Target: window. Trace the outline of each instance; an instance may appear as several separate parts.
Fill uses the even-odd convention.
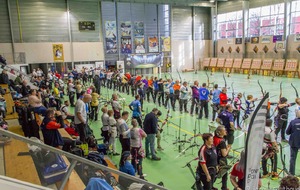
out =
[[[250,37],[253,37],[263,35],[283,35],[284,33],[284,5],[282,2],[281,4],[277,4],[273,5],[250,9],[249,10],[249,27],[248,29]]]
[[[218,39],[223,38],[229,38],[242,37],[243,35],[243,18],[242,11],[237,11],[235,12],[231,12],[223,14],[219,14],[217,17],[218,25],[217,23]]]
[[[299,0],[297,1],[293,1],[291,7],[291,21],[290,30],[290,34],[295,34],[300,33],[300,2]]]

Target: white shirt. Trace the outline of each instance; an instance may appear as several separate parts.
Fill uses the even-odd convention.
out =
[[[79,124],[82,123],[79,119],[77,115],[77,113],[80,113],[84,121],[85,124],[87,120],[87,116],[86,105],[81,99],[78,99],[75,106],[75,118],[74,120],[75,124]]]
[[[66,119],[68,114],[68,107],[66,105],[62,105],[62,107],[60,109],[61,114],[63,119]]]

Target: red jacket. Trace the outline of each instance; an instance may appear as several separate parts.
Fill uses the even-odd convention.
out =
[[[226,106],[228,102],[228,98],[226,93],[222,93],[222,91],[219,96],[220,100],[220,106]]]

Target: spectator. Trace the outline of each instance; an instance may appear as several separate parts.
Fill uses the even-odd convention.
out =
[[[149,157],[151,151],[152,159],[158,161],[162,159],[156,155],[155,150],[155,137],[157,133],[158,127],[157,129],[158,123],[157,115],[159,111],[157,108],[153,108],[152,112],[148,113],[145,117],[144,122],[144,128],[145,132],[147,135],[145,145],[146,153],[146,157]],[[149,145],[150,147],[150,153],[149,150]]]
[[[86,103],[88,103],[90,102],[92,98],[91,95],[86,94],[82,96],[84,97],[78,99],[75,106],[75,126],[76,124],[79,131],[80,138],[80,142],[81,140],[84,144],[86,141],[86,133],[87,117],[88,107]]]
[[[47,111],[46,107],[44,107],[42,103],[41,92],[36,93],[38,92],[34,89],[31,89],[30,92],[30,94],[28,98],[28,102],[30,106],[34,108],[34,112],[40,114],[44,116],[46,113],[46,109]]]
[[[0,75],[0,84],[9,84],[9,80],[7,72],[8,71],[4,69]]]
[[[290,135],[289,142],[291,155],[290,158],[290,166],[289,170],[290,174],[295,175],[296,160],[297,158],[298,151],[300,147],[300,112],[298,111],[296,116],[297,118],[291,121],[286,132],[287,135]]]
[[[132,128],[130,131],[130,142],[131,148],[132,162],[131,162],[135,169],[135,170],[142,179],[144,178],[142,170],[142,162],[144,155],[144,151],[142,147],[142,139],[148,136],[147,135],[141,128],[138,128],[138,123],[136,119],[133,119],[131,123],[132,124]]]
[[[279,190],[296,190],[300,189],[300,185],[299,180],[297,177],[289,175],[290,176],[286,176],[283,178],[282,179],[280,183]]]
[[[122,114],[122,116],[118,121],[117,125],[119,134],[119,138],[122,148],[122,154],[125,151],[130,151],[130,129],[127,124],[126,122],[127,118],[128,120],[129,114],[127,111],[123,111]]]
[[[91,109],[90,119],[96,121],[98,120],[98,112],[99,100],[98,100],[100,97],[100,95],[96,92],[94,87],[92,87],[91,90],[92,91],[91,96],[92,96]]]
[[[102,124],[103,125],[101,129],[101,136],[104,137],[104,144],[107,145],[108,145],[109,141],[109,117],[108,113],[107,115],[108,111],[107,107],[103,107],[101,110],[103,114],[102,114],[101,118]]]
[[[115,142],[117,135],[117,129],[116,125],[117,123],[113,116],[113,110],[109,110],[108,112],[109,118],[109,137],[110,135],[109,142],[109,147],[112,147],[112,152],[113,156],[117,156],[120,155],[120,154],[116,152],[116,142]]]
[[[44,143],[50,146],[57,147],[59,147],[63,145],[64,144],[61,136],[58,130],[61,126],[60,124],[56,122],[55,115],[55,111],[52,109],[47,109],[45,118],[43,120],[41,127],[44,139]]]
[[[72,122],[74,119],[74,115],[69,112],[68,108],[70,104],[68,100],[66,100],[63,105],[62,105],[60,109],[62,117],[65,121],[65,119],[70,119]]]
[[[133,166],[130,162],[132,158],[130,151],[124,151],[121,156],[119,164],[119,170],[125,173],[130,175],[135,176],[135,171]]]

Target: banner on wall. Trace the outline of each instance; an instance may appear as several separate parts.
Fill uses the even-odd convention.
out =
[[[144,37],[144,22],[142,21],[137,21],[135,22],[134,23],[134,36],[137,37]]]
[[[161,48],[163,52],[170,52],[171,50],[171,38],[168,36],[162,36],[161,39],[161,45],[162,43],[161,47],[162,46]]]
[[[251,37],[251,42],[252,44],[256,44],[259,43],[259,37]]]
[[[54,62],[64,62],[64,57],[63,44],[53,44],[53,58]]]
[[[131,37],[131,21],[124,21],[126,22],[121,22],[121,37]]]
[[[295,42],[300,42],[300,34],[298,33],[299,34],[295,34],[294,39]]]
[[[283,36],[281,35],[277,35],[273,36],[273,43],[276,43],[278,41],[283,41]]]
[[[155,36],[151,37],[149,37],[148,40],[149,46],[148,44],[149,50],[149,52],[158,52],[158,38]]]
[[[158,54],[129,54],[125,59],[125,67],[128,68],[150,68],[157,67],[161,65],[162,55],[161,53],[156,53]]]
[[[145,42],[144,38],[135,38],[135,42],[134,40],[135,46],[135,52],[138,53],[145,53]]]
[[[261,43],[270,43],[271,41],[271,36],[262,36],[261,39]]]
[[[235,44],[242,44],[242,38],[236,38],[235,40]]]
[[[121,40],[121,53],[124,54],[132,53],[132,44],[131,37],[122,37]]]
[[[106,53],[109,54],[113,54],[117,53],[117,38],[116,21],[105,21],[105,31],[106,49]]]
[[[124,65],[124,61],[117,61],[117,68],[119,72],[119,73],[123,74],[125,72],[124,68],[125,69]]]

